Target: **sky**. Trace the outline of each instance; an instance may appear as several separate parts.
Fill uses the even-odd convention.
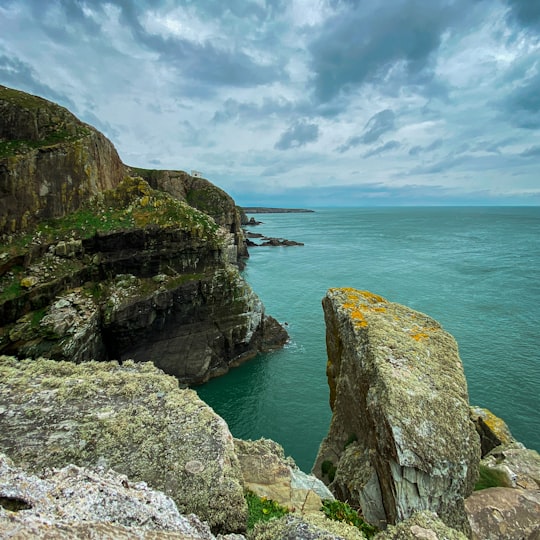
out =
[[[84,121],[98,128],[114,143],[124,164],[155,169],[195,170],[232,195],[239,205],[283,206],[462,205],[540,205],[540,0],[9,0],[0,0],[0,84],[42,96],[66,107]]]

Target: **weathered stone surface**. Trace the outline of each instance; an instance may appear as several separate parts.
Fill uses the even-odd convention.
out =
[[[506,445],[514,441],[514,439],[506,423],[487,409],[476,406],[471,406],[471,417],[475,425],[477,431],[480,437],[482,458],[493,449],[501,445]]]
[[[366,539],[364,535],[357,527],[341,522],[331,520],[326,518],[321,512],[316,513],[311,513],[300,516],[289,514],[279,519],[276,519],[265,522],[259,522],[255,526],[247,535],[247,540],[362,540]]]
[[[286,458],[282,447],[276,442],[266,439],[260,439],[256,441],[246,441],[235,438],[235,450],[238,457],[244,481],[244,486],[260,497],[265,497],[298,512],[310,512],[319,511],[322,505],[322,500],[327,499],[334,500],[333,495],[328,489],[318,478],[304,473],[299,469],[291,458]]]
[[[0,86],[0,234],[18,231],[42,219],[62,216],[78,208],[91,197],[106,189],[114,188],[124,175],[124,167],[112,143],[93,128],[79,121],[68,110],[41,98]]]
[[[465,540],[468,538],[461,532],[450,528],[438,518],[436,514],[426,511],[416,513],[411,517],[395,526],[390,526],[384,531],[375,536],[376,540]]]
[[[507,445],[502,445],[492,450],[487,456],[482,459],[481,464],[489,469],[500,472],[505,481],[506,487],[531,490],[540,489],[540,455],[537,451],[523,447],[520,443],[515,442]]]
[[[535,540],[540,537],[540,490],[527,490],[497,487],[474,492],[465,502],[467,512],[471,526],[474,540]]]
[[[69,464],[80,466],[102,466],[126,475],[134,482],[144,481],[172,498],[182,513],[195,513],[217,531],[232,532],[245,528],[247,510],[243,495],[241,471],[234,450],[234,442],[225,422],[197,397],[195,391],[179,389],[177,380],[160,372],[152,364],[127,362],[123,364],[91,362],[79,364],[46,360],[19,360],[0,356],[0,449],[21,466],[39,474],[49,467],[63,467]]]
[[[149,488],[144,482],[134,483],[124,475],[102,468],[82,468],[71,465],[59,470],[50,471],[41,478],[30,474],[15,465],[4,455],[0,453],[0,537],[5,538],[173,538],[210,540],[214,538],[208,527],[193,515],[183,517],[170,497]]]
[[[352,289],[330,289],[323,301],[327,333],[328,364],[327,369],[333,415],[329,433],[321,445],[313,472],[328,483],[337,498],[361,505],[366,520],[376,525],[394,524],[408,518],[419,510],[435,511],[448,526],[468,533],[468,526],[463,501],[472,491],[477,474],[480,451],[479,437],[470,418],[466,383],[455,340],[432,319],[407,307],[392,303],[377,295]]]

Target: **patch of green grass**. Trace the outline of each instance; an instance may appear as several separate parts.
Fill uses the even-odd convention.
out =
[[[279,518],[287,514],[290,511],[276,502],[265,497],[259,497],[251,491],[247,491],[245,494],[245,499],[248,506],[248,518],[247,529],[251,530],[258,521],[268,521],[274,518]]]
[[[31,327],[34,329],[38,328],[42,319],[44,318],[46,312],[46,308],[42,308],[38,310],[37,310],[32,313],[31,321]]]
[[[487,467],[487,466],[480,464],[479,471],[479,477],[475,485],[474,490],[476,491],[493,487],[509,487],[506,475],[501,471]]]
[[[324,500],[321,509],[325,516],[331,520],[343,522],[356,527],[363,532],[368,539],[373,537],[378,531],[378,529],[372,525],[364,521],[357,511],[344,502],[336,500],[332,501],[328,500]]]

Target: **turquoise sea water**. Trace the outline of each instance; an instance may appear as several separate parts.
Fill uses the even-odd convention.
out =
[[[540,449],[540,207],[516,208],[386,208],[320,209],[308,214],[271,214],[254,216],[265,223],[250,230],[270,236],[282,237],[306,243],[303,247],[252,247],[244,276],[265,304],[267,312],[286,324],[292,341],[282,350],[263,355],[198,388],[199,395],[228,422],[233,435],[243,438],[267,437],[279,442],[303,470],[310,471],[322,438],[326,435],[330,418],[326,374],[325,330],[321,300],[328,288],[345,286],[368,290],[423,312],[438,320],[457,340],[469,387],[470,403],[486,407],[505,419],[515,437],[529,447]]]

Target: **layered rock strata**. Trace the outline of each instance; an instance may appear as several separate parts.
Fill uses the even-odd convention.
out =
[[[339,498],[360,505],[368,522],[381,525],[403,521],[418,511],[429,510],[437,513],[448,526],[470,533],[463,502],[472,491],[477,475],[480,452],[479,438],[470,417],[466,382],[455,341],[437,322],[423,314],[368,292],[351,289],[330,289],[323,300],[328,358],[327,371],[333,415],[328,435],[321,445],[313,472],[328,483],[333,493]]]

